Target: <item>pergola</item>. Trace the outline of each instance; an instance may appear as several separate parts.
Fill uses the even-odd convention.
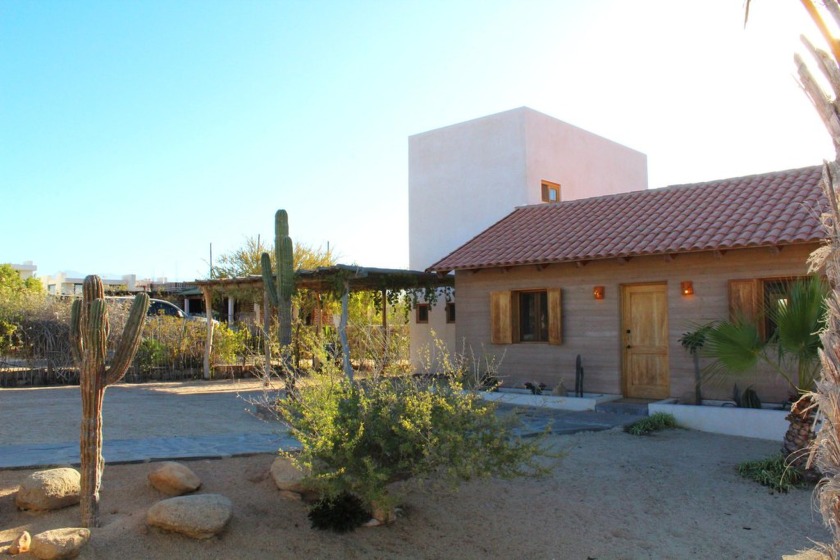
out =
[[[331,293],[341,297],[341,317],[338,330],[343,352],[343,366],[346,375],[352,379],[353,373],[350,361],[346,330],[348,315],[348,298],[350,293],[364,291],[377,291],[382,293],[382,326],[387,333],[387,292],[392,291],[406,291],[423,290],[427,292],[441,288],[454,288],[454,276],[410,270],[377,268],[338,264],[311,270],[296,270],[295,275],[295,288],[307,290],[318,294]],[[204,360],[204,377],[210,379],[210,357],[212,349],[213,321],[209,320],[213,294],[250,288],[263,294],[264,328],[267,334],[270,316],[268,299],[265,295],[262,276],[253,275],[244,277],[203,280],[194,282],[201,290],[208,313],[207,332]]]

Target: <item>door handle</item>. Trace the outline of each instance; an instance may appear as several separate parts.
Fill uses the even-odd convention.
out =
[[[631,349],[632,347],[632,345],[627,345],[626,347],[627,349]]]

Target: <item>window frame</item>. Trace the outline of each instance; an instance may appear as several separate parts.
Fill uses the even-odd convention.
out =
[[[550,287],[511,291],[498,291],[490,293],[490,338],[492,344],[543,344],[558,345],[562,344],[562,289]],[[522,340],[521,328],[522,330],[520,307],[522,294],[545,293],[547,331],[545,340]]]
[[[416,305],[415,310],[415,320],[416,324],[428,324],[429,322],[430,305],[427,303],[421,303]],[[425,316],[421,320],[421,315]]]
[[[446,324],[452,324],[456,323],[456,313],[455,302],[447,302],[445,308]]]
[[[731,322],[741,322],[745,321],[755,323],[760,339],[765,343],[772,336],[776,328],[768,311],[769,298],[772,293],[780,294],[787,291],[786,287],[796,281],[805,279],[807,276],[781,276],[774,277],[735,279],[729,280],[729,318]]]
[[[557,203],[561,201],[561,185],[547,180],[541,180],[541,200],[545,203]],[[556,193],[556,199],[552,201],[551,196],[552,192]]]
[[[518,338],[516,342],[523,343],[548,342],[548,296],[546,290],[527,290],[517,292],[518,302],[518,317],[512,317],[513,321],[518,321]]]

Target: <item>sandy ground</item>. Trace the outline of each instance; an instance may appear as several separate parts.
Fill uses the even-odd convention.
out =
[[[830,538],[812,511],[810,489],[778,494],[738,476],[734,468],[739,461],[765,457],[777,451],[777,443],[677,430],[640,438],[616,431],[550,437],[545,444],[567,452],[549,477],[541,479],[472,481],[454,495],[414,489],[404,498],[401,518],[393,525],[339,535],[310,529],[304,504],[282,498],[268,474],[273,455],[186,462],[204,482],[199,492],[224,494],[234,502],[234,517],[223,535],[202,542],[145,527],[145,510],[164,497],[149,486],[146,478],[152,464],[107,465],[101,495],[102,527],[95,530],[80,559],[139,559],[382,558],[522,558],[545,559],[779,558]],[[13,494],[29,470],[0,470],[0,554],[19,533],[79,525],[79,507],[41,514],[17,512]],[[209,390],[204,386],[162,389],[167,395]],[[0,390],[0,419],[5,425],[5,396]],[[153,430],[160,420],[147,415],[146,422]],[[106,397],[106,403],[120,388],[115,386]],[[16,429],[25,433],[29,428],[20,423]]]

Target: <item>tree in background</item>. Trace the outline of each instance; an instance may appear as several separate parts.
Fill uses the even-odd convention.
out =
[[[16,348],[20,343],[22,334],[20,330],[21,324],[27,313],[27,309],[43,304],[45,294],[42,283],[38,279],[33,277],[23,280],[15,269],[9,264],[0,264],[0,355],[8,353]]]
[[[242,246],[219,257],[218,263],[211,268],[211,278],[231,278],[251,276],[259,276],[261,272],[261,265],[260,261],[262,253],[268,253],[273,267],[275,265],[274,246],[264,244],[259,236],[247,236]],[[295,270],[301,269],[310,270],[320,267],[329,266],[336,264],[336,259],[330,247],[325,250],[320,246],[315,247],[295,242],[293,256],[293,266]]]

